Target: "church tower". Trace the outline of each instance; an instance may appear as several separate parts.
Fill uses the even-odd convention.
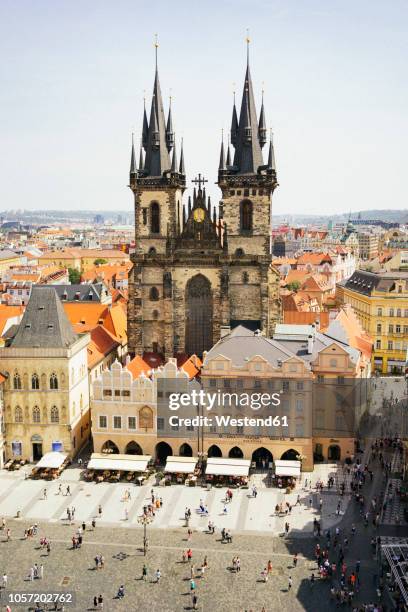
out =
[[[251,77],[248,62],[239,121],[234,103],[231,139],[235,152],[232,163],[229,145],[226,156],[223,142],[221,148],[218,183],[222,193],[222,200],[218,208],[212,205],[205,188],[206,179],[200,174],[193,181],[194,189],[186,204],[182,200],[186,185],[183,147],[178,164],[171,107],[166,122],[158,77],[156,48],[156,70],[149,121],[145,110],[143,116],[142,143],[138,164],[133,142],[131,151],[130,186],[134,196],[136,250],[131,256],[133,267],[129,277],[128,325],[128,350],[131,355],[154,352],[167,359],[175,355],[196,354],[200,356],[220,339],[223,330],[239,325],[271,335],[280,316],[279,275],[271,264],[271,196],[277,184],[273,147],[271,142],[268,163],[263,163],[262,150],[267,140],[263,103],[258,124]]]
[[[267,133],[263,95],[259,119],[258,121],[249,62],[249,46],[247,46],[247,63],[239,119],[234,99],[231,127],[231,143],[234,149],[232,162],[229,143],[226,158],[222,142],[218,174],[218,184],[221,190],[220,215],[227,238],[227,251],[231,261],[229,279],[230,327],[241,324],[251,328],[260,328],[267,336],[272,336],[275,324],[280,320],[279,273],[272,265],[271,233],[272,229],[272,195],[278,184],[277,179],[273,141],[271,135],[267,162],[264,163],[262,150],[267,143]]]
[[[134,264],[129,279],[128,329],[130,353],[142,354],[144,350],[158,352],[163,349],[163,337],[165,325],[165,310],[150,302],[162,302],[164,293],[163,284],[164,271],[161,267],[168,253],[173,249],[178,229],[177,225],[182,214],[182,196],[186,186],[183,149],[181,145],[179,165],[177,159],[175,135],[173,125],[171,101],[166,122],[157,66],[157,41],[155,74],[149,121],[144,107],[142,127],[142,136],[138,164],[132,138],[129,186],[134,196],[135,226],[135,239],[136,249],[131,259]]]

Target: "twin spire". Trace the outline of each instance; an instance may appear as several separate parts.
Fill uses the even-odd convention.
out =
[[[234,149],[234,154],[232,159],[229,142],[225,153],[223,140],[221,146],[219,166],[219,172],[230,175],[256,175],[263,170],[276,175],[276,167],[272,133],[270,139],[268,157],[268,162],[264,166],[262,150],[267,142],[267,132],[263,94],[259,118],[258,122],[249,61],[249,51],[247,51],[247,63],[239,117],[239,121],[234,97],[230,135],[230,141]],[[130,171],[131,179],[152,177],[159,178],[166,178],[173,174],[180,175],[185,179],[185,172],[183,146],[181,141],[180,163],[178,164],[172,114],[171,98],[166,122],[157,66],[157,40],[156,43],[156,67],[149,121],[147,117],[146,106],[144,103],[141,144],[138,165],[136,160],[133,136],[132,141]]]

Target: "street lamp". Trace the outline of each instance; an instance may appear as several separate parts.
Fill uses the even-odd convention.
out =
[[[139,523],[144,526],[143,527],[144,531],[143,544],[143,553],[145,557],[146,555],[148,546],[147,533],[147,525],[151,523],[153,519],[149,516],[145,514],[142,515],[142,516],[138,518],[138,523]]]

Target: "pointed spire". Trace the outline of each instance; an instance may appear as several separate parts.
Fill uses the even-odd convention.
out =
[[[179,172],[181,175],[185,175],[184,155],[183,148],[183,137],[181,140],[181,144],[180,161]]]
[[[138,168],[140,172],[143,171],[144,167],[143,149],[142,144],[142,142],[140,146],[139,163],[139,168]]]
[[[148,139],[148,134],[149,128],[147,119],[146,108],[146,100],[144,96],[144,107],[143,118],[142,139],[142,144],[144,149],[146,150]]]
[[[276,168],[275,157],[273,141],[273,133],[271,129],[270,140],[268,158],[268,169],[271,169],[272,171],[276,172]]]
[[[219,171],[222,171],[226,169],[225,162],[225,155],[224,150],[223,135],[222,137],[221,148],[220,152]]]
[[[191,203],[191,196],[188,196],[188,217],[190,217],[192,208]],[[195,196],[195,188],[194,190],[194,198]]]
[[[148,176],[161,177],[165,171],[169,170],[171,166],[169,152],[167,148],[166,135],[166,125],[157,65],[157,54],[158,44],[156,35],[155,46],[155,60],[156,66],[149,125],[148,126],[147,143],[146,147],[145,170]]]
[[[174,145],[175,135],[173,130],[172,113],[171,103],[172,99],[170,95],[169,110],[166,131],[166,141],[169,153]]]
[[[267,131],[265,118],[264,103],[264,92],[262,89],[262,102],[259,121],[258,132],[259,141],[261,148],[263,148],[267,141]]]
[[[171,171],[173,173],[177,173],[178,171],[177,155],[176,151],[176,147],[174,144],[172,160]]]
[[[233,101],[233,108],[231,126],[231,143],[235,146],[237,141],[238,135],[238,120],[236,107],[235,98],[235,91],[234,89],[233,96],[234,96]]]
[[[228,140],[227,149],[226,166],[227,168],[231,166],[231,162],[230,147],[230,143]]]
[[[132,137],[131,154],[130,173],[131,176],[136,174],[137,169],[136,168],[135,150],[134,147],[134,135],[132,132]]]
[[[258,135],[258,125],[256,109],[249,63],[249,39],[247,36],[247,64],[238,126],[237,135],[234,144],[233,135],[233,130],[231,130],[231,140],[235,147],[235,152],[233,165],[238,169],[237,174],[257,174],[259,166],[263,165],[262,151]]]
[[[213,212],[213,223],[216,223],[217,222],[216,209],[214,205]]]

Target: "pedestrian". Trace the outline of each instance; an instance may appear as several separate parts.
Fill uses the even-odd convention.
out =
[[[272,572],[273,567],[272,564],[271,560],[268,560],[267,569],[268,574],[271,574]]]
[[[160,582],[161,574],[160,570],[158,568],[156,571],[156,583],[159,583]]]
[[[98,604],[100,609],[102,610],[103,608],[104,603],[103,600],[103,596],[100,594],[98,597]]]
[[[34,579],[34,568],[32,567],[30,568],[29,577],[30,581],[33,581]]]
[[[292,578],[293,577],[289,576],[288,583],[288,591],[290,591],[292,587]]]
[[[196,584],[193,578],[190,581],[190,592],[193,594],[195,590],[196,586]]]
[[[264,583],[266,583],[268,580],[268,574],[266,566],[261,573],[261,575],[263,578]]]
[[[11,537],[11,531],[9,527],[6,532],[6,540],[9,541],[10,541]]]
[[[193,610],[197,610],[197,607],[198,599],[195,593],[194,593],[192,598]]]
[[[1,528],[3,530],[4,530],[6,525],[6,521],[4,517],[2,517]]]
[[[47,554],[49,555],[51,550],[50,543],[48,540],[47,545]]]
[[[313,572],[311,575],[310,581],[311,585],[311,588],[315,587],[314,586],[315,580],[315,576]]]
[[[44,489],[43,493],[44,499],[45,501],[47,498],[47,489]]]
[[[98,609],[98,598],[99,597],[95,596],[94,595],[93,602],[94,609]]]
[[[41,564],[39,570],[39,578],[42,580],[44,576],[44,568],[43,564]]]
[[[66,496],[71,496],[70,486],[68,485],[67,484],[66,491]]]
[[[118,599],[122,599],[125,595],[124,585],[120,585],[119,589],[118,590],[117,597]]]
[[[82,523],[82,531],[85,532],[86,528],[86,524],[84,520]]]
[[[311,510],[313,503],[313,499],[311,498],[309,498],[309,507]]]
[[[62,494],[62,485],[60,482],[58,489],[58,495]]]
[[[95,519],[92,519],[92,523],[91,523],[92,525],[92,529],[95,530],[96,524],[96,523]]]
[[[297,566],[298,556],[298,552],[297,554],[296,552],[293,558],[293,564],[296,569]]]
[[[7,574],[5,573],[3,574],[2,583],[2,588],[5,589],[7,588],[8,578]]]
[[[148,569],[146,565],[147,564],[144,564],[142,570],[142,580],[145,581],[147,580]]]
[[[129,513],[128,508],[125,508],[125,520],[127,521],[129,517]]]
[[[98,507],[98,514],[100,518],[102,514],[102,507],[100,504]]]
[[[287,536],[289,532],[290,526],[288,522],[286,522],[285,525],[285,530],[286,536]]]

